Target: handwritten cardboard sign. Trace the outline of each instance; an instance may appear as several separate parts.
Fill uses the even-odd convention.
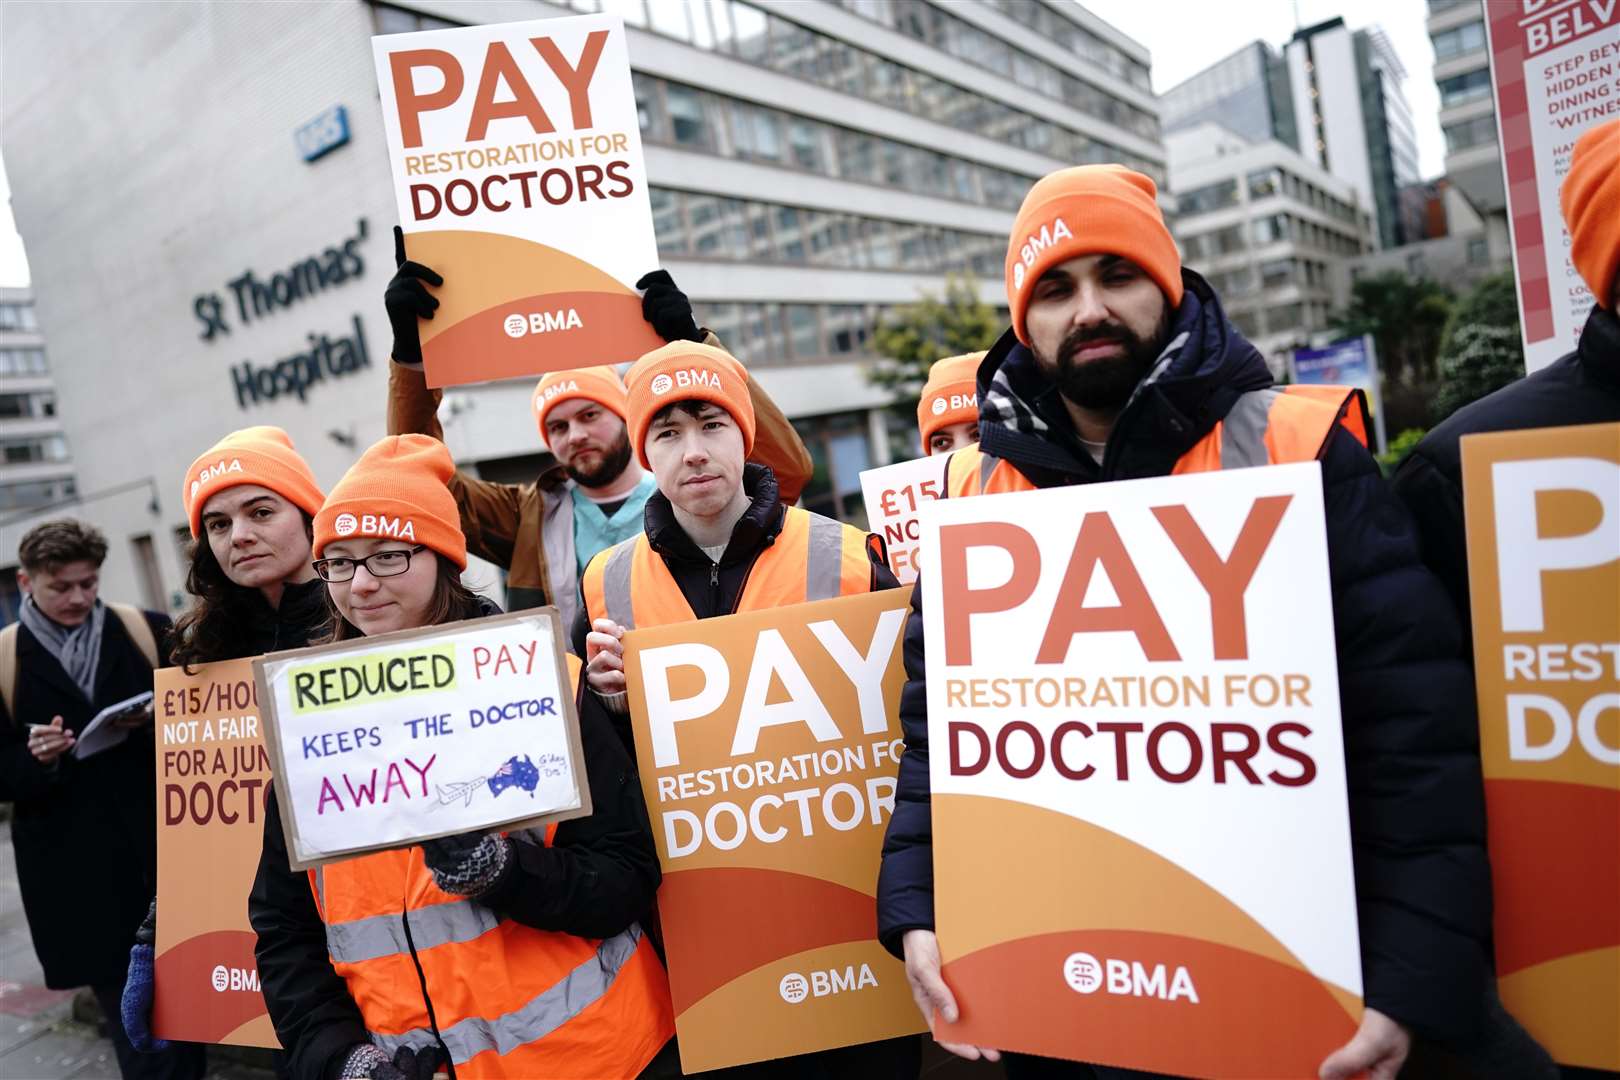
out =
[[[153,674],[158,791],[158,908],[152,1029],[160,1038],[274,1048],[279,1046],[262,997],[254,952],[256,935],[248,921],[246,900],[257,872],[270,777],[251,659],[242,659],[198,666],[190,676],[180,667],[161,668]]]
[[[876,942],[875,893],[883,834],[894,804],[900,738],[897,701],[904,678],[900,640],[909,604],[908,588],[630,632],[625,638],[625,659],[639,768],[664,873],[659,899],[683,1069],[688,1073],[905,1035],[922,1029],[901,965]]]
[[[420,325],[428,385],[438,387],[628,360],[664,343],[642,317],[634,281],[659,265],[625,29],[615,15],[587,15],[373,37],[372,42],[395,191],[409,256],[444,276],[435,318]]]
[[[944,496],[946,485],[946,471],[949,455],[942,454],[893,464],[861,472],[860,478],[870,531],[883,537],[887,547],[889,567],[903,585],[916,581],[920,567],[917,561],[920,513],[923,505]]]
[[[936,1038],[1178,1075],[1259,1078],[1305,1077],[1358,1030],[1362,989],[1331,596],[1319,466],[1312,463],[934,501],[923,510],[924,600],[937,931],[944,971],[962,1012],[958,1024],[936,1024]]]
[[[538,826],[590,814],[573,690],[566,673],[557,609],[544,608],[269,655],[254,662],[292,868],[303,869],[348,856],[471,831]]]
[[[1620,423],[1466,436],[1461,443],[1480,736],[1493,884],[1496,967],[1501,1000],[1558,1062],[1620,1071],[1620,787]]]

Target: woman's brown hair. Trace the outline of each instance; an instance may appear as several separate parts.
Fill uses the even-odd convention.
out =
[[[433,626],[477,617],[483,614],[483,599],[460,581],[460,572],[454,564],[430,550],[423,554],[431,554],[435,559],[438,571],[424,626]],[[343,618],[333,603],[329,591],[327,595],[328,623],[311,638],[311,645],[327,644],[364,637],[361,631]]]
[[[232,582],[217,561],[205,535],[192,539],[186,553],[189,561],[186,588],[192,599],[190,606],[175,621],[169,662],[182,666],[189,675],[196,665],[254,655],[257,650],[247,630],[263,613],[254,603],[259,590]],[[306,536],[313,536],[313,519],[301,510]]]

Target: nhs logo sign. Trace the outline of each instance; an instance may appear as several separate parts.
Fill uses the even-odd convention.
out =
[[[294,135],[299,151],[306,162],[312,162],[349,141],[350,133],[346,109],[343,105],[335,105],[294,131]]]

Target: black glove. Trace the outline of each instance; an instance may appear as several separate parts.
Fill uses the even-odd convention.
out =
[[[409,1046],[399,1048],[394,1057],[392,1064],[404,1080],[431,1080],[443,1057],[439,1047],[435,1046],[427,1046],[415,1051]]]
[[[442,891],[475,898],[490,890],[500,879],[508,864],[510,856],[510,842],[497,834],[471,832],[422,842],[424,861]]]
[[[644,318],[666,342],[681,340],[701,342],[705,336],[698,326],[689,299],[675,284],[667,271],[660,269],[647,274],[637,281],[635,288],[643,290],[642,309]]]
[[[429,267],[406,260],[402,228],[394,226],[396,272],[385,289],[385,305],[393,335],[392,357],[399,363],[419,366],[422,362],[418,319],[432,319],[441,302],[428,291],[425,284],[442,287],[443,278]]]

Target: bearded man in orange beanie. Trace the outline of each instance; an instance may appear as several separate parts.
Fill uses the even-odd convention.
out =
[[[1066,168],[1035,183],[1017,215],[1004,266],[1012,326],[977,368],[979,444],[952,452],[945,469],[951,498],[1257,465],[1318,461],[1324,492],[1366,1005],[1358,1033],[1320,1064],[1325,1080],[1362,1075],[1393,1080],[1417,1038],[1466,1045],[1485,1029],[1489,895],[1472,679],[1462,658],[1456,618],[1440,584],[1421,563],[1411,520],[1387,489],[1366,444],[1365,404],[1354,389],[1277,388],[1260,353],[1231,324],[1207,281],[1182,266],[1150,178],[1115,164]],[[899,709],[906,742],[877,893],[879,938],[905,965],[923,1017],[958,1018],[957,998],[941,975],[934,916],[925,640],[921,588],[914,590],[904,652],[908,678]],[[1009,1078],[1117,1076],[1121,1070],[999,1052],[999,1048],[946,1045],[961,1057],[1004,1059]],[[979,872],[993,878],[1018,850],[985,850]],[[1095,882],[1098,892],[1125,887],[1103,876]]]
[[[1419,523],[1424,559],[1448,588],[1467,628],[1470,611],[1459,441],[1465,435],[1487,432],[1620,422],[1620,228],[1620,118],[1588,129],[1576,143],[1561,191],[1561,206],[1570,238],[1570,259],[1596,300],[1575,349],[1543,369],[1455,412],[1430,432],[1403,462],[1392,483]]]
[[[526,484],[491,482],[457,470],[450,482],[472,553],[507,571],[507,607],[513,610],[555,603],[567,625],[575,614],[580,572],[595,553],[641,531],[643,507],[655,488],[651,477],[637,465],[626,427],[625,389],[613,368],[595,367],[554,371],[541,378],[531,395],[531,409],[541,441],[556,462]],[[431,320],[440,303],[431,290],[444,284],[440,273],[406,258],[402,231],[395,227],[396,274],[387,285],[385,301],[394,336],[389,380],[388,433],[421,433],[444,441],[437,414],[443,391],[426,387],[420,343],[420,320]],[[750,376],[745,383],[759,421],[758,460],[772,467],[788,502],[796,501],[813,470],[810,454],[785,416]],[[664,340],[719,342],[696,324],[691,303],[665,270],[654,270],[639,280],[644,318]],[[557,335],[531,337],[540,349]]]

